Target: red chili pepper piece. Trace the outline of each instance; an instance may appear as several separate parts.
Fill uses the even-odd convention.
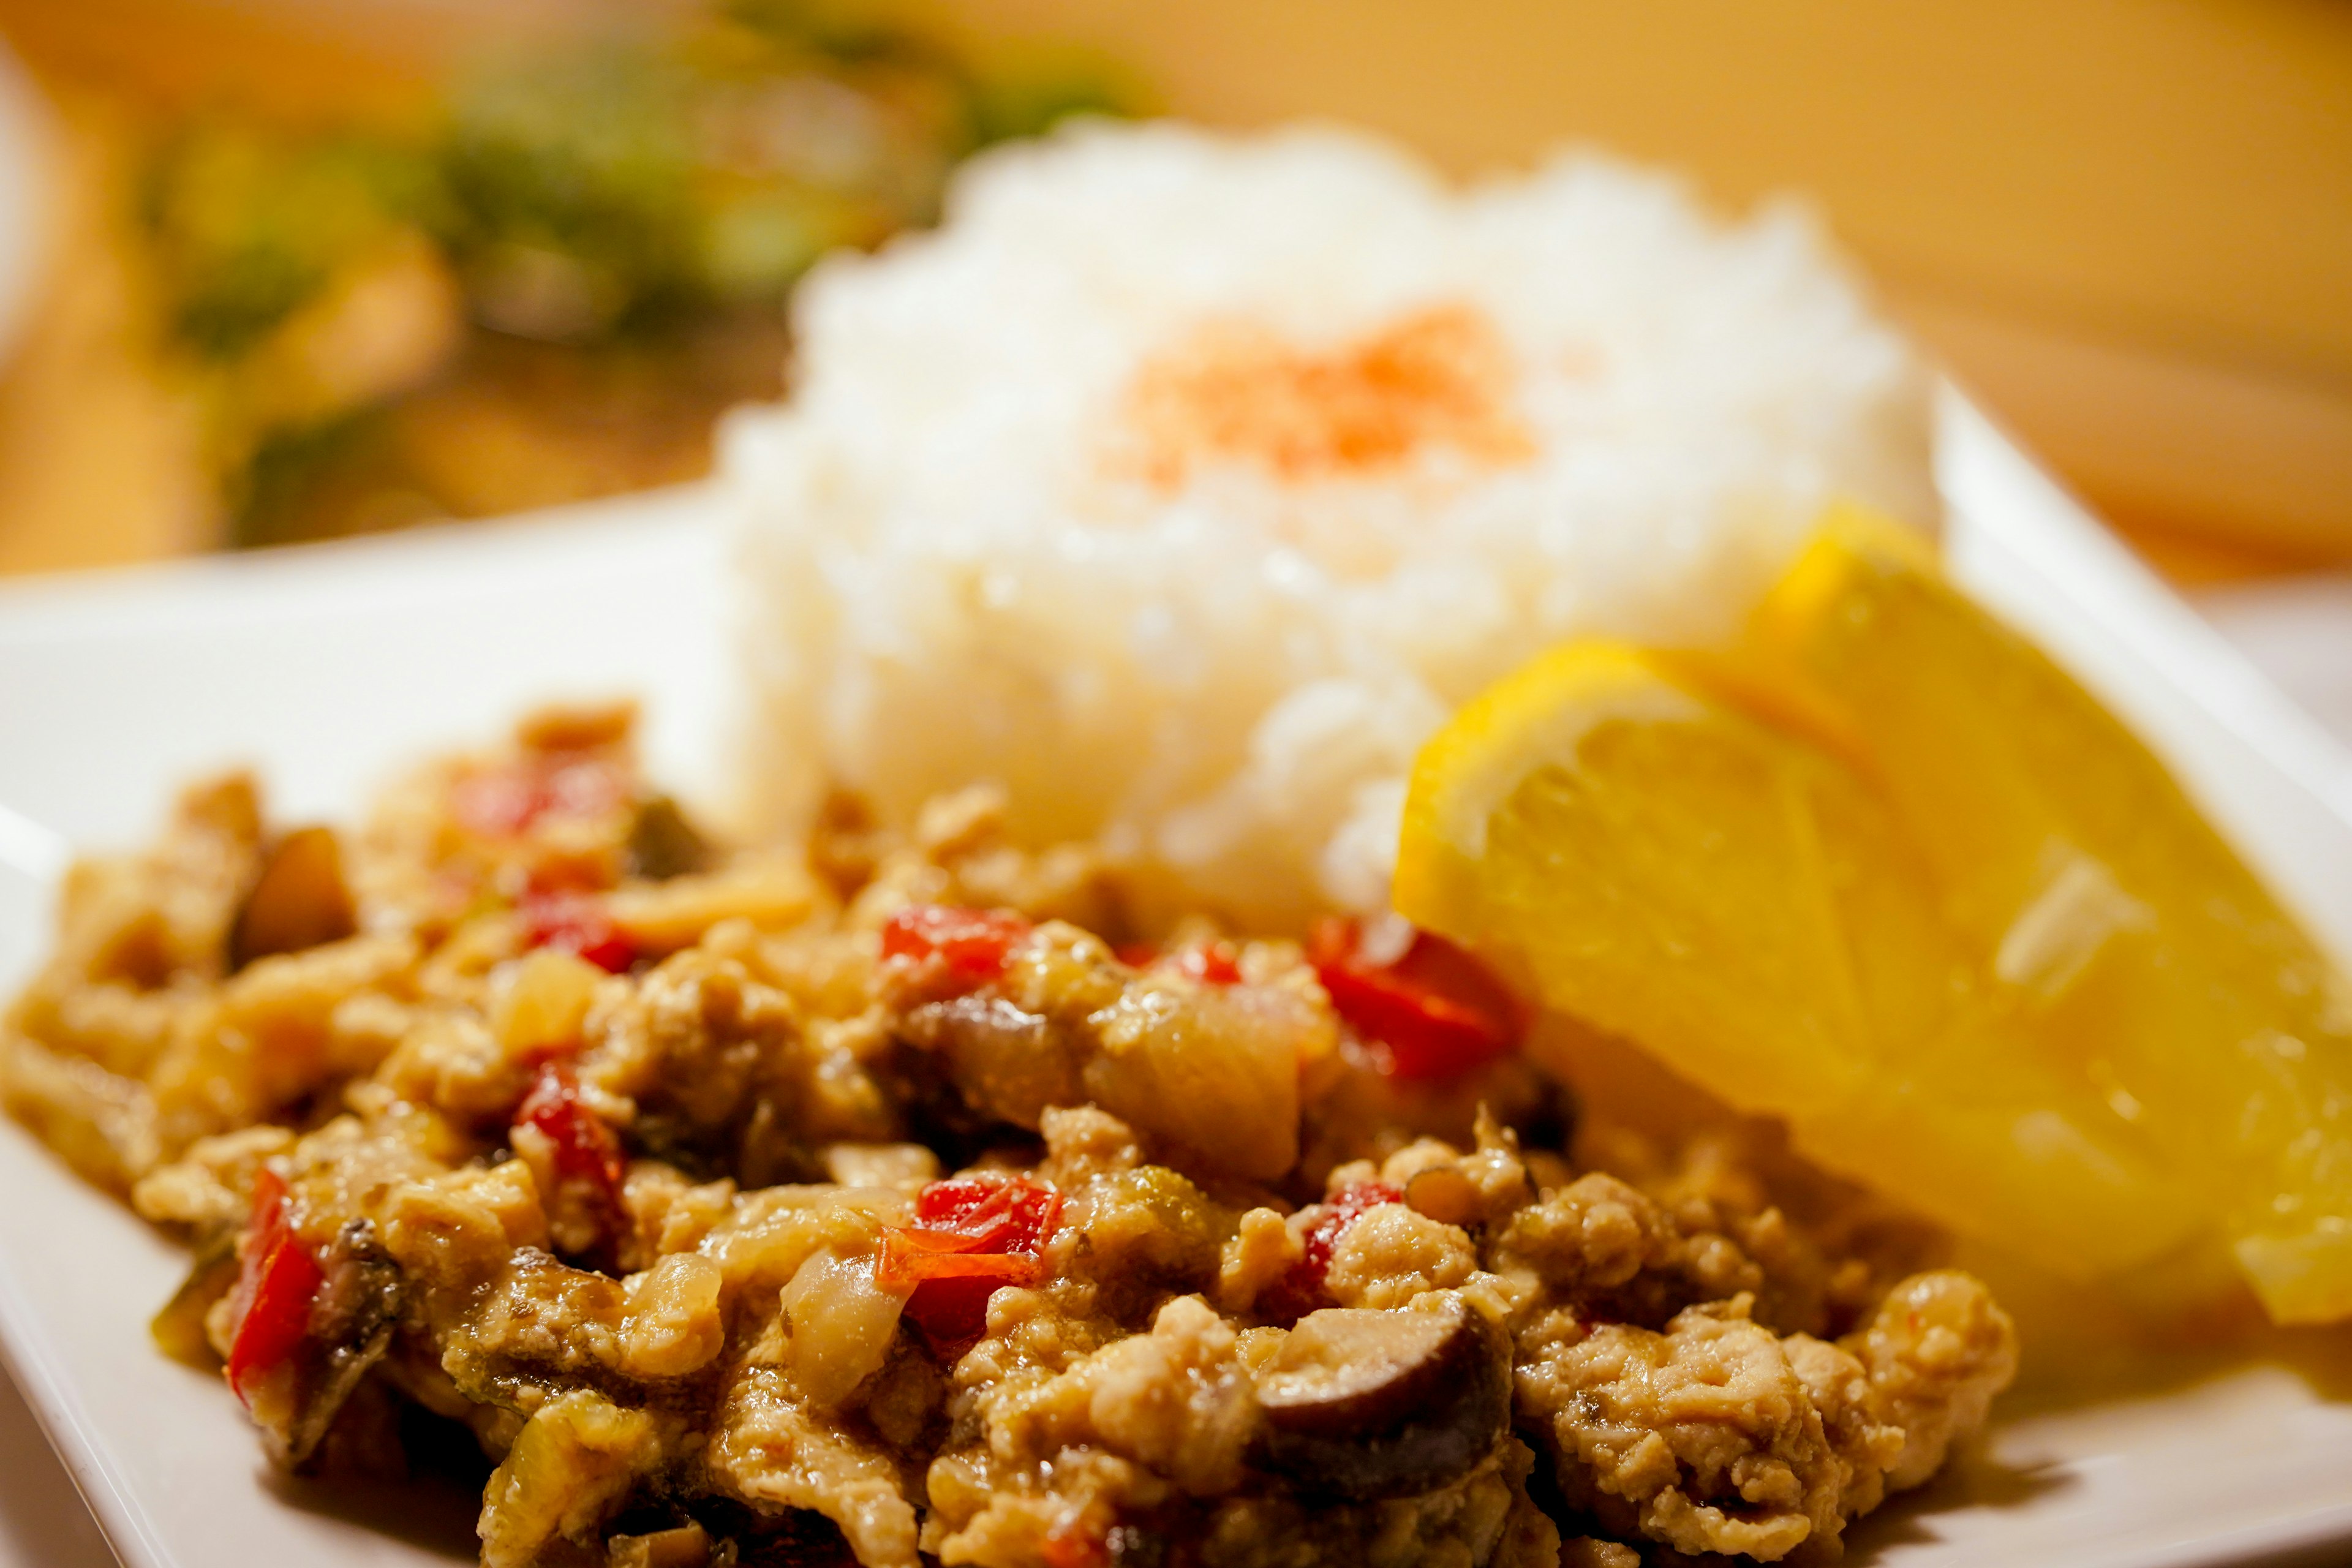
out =
[[[530,755],[467,773],[452,784],[450,799],[451,812],[467,829],[486,837],[510,837],[525,833],[545,816],[580,817],[598,815],[616,807],[628,795],[626,784],[613,763],[591,756]]]
[[[635,942],[616,926],[600,902],[592,897],[567,891],[535,891],[526,895],[521,904],[526,944],[534,948],[544,946],[570,952],[609,973],[625,973],[638,956]]]
[[[231,1315],[235,1324],[226,1367],[227,1380],[242,1403],[251,1406],[253,1381],[291,1356],[307,1334],[311,1308],[325,1279],[319,1262],[293,1226],[288,1187],[275,1172],[264,1166],[257,1178],[247,1226],[239,1242],[240,1275],[232,1295]]]
[[[1404,1201],[1402,1188],[1383,1181],[1349,1184],[1325,1200],[1321,1214],[1305,1229],[1302,1255],[1258,1301],[1260,1316],[1286,1323],[1330,1303],[1325,1282],[1339,1237],[1358,1218],[1376,1205]]]
[[[1177,971],[1209,984],[1228,985],[1240,983],[1243,978],[1234,945],[1220,938],[1207,942],[1186,945],[1170,955],[1153,944],[1130,944],[1115,949],[1115,956],[1133,968],[1147,968],[1164,961],[1171,963]]]
[[[553,1151],[553,1163],[558,1180],[592,1183],[598,1202],[610,1215],[619,1215],[625,1163],[619,1142],[612,1128],[585,1107],[570,1067],[560,1060],[542,1063],[537,1078],[514,1115],[515,1127],[530,1126],[546,1138]]]
[[[1220,940],[1186,948],[1178,956],[1177,963],[1180,970],[1207,984],[1220,985],[1239,984],[1244,978],[1238,963],[1238,955],[1231,943]]]
[[[969,1244],[954,1250],[1035,1253],[1056,1222],[1062,1199],[1055,1188],[1024,1178],[957,1177],[929,1184],[917,1196],[917,1223],[920,1232],[933,1237],[961,1238]]]
[[[1053,1187],[1018,1176],[1007,1178],[966,1177],[929,1184],[918,1196],[915,1226],[886,1230],[877,1270],[877,1282],[888,1289],[911,1289],[905,1311],[924,1337],[941,1353],[976,1342],[984,1330],[987,1300],[1000,1285],[1034,1283],[1045,1274],[1041,1252],[1055,1229],[1064,1199]]]
[[[1109,1568],[1114,1557],[1105,1534],[1088,1523],[1081,1516],[1063,1521],[1049,1530],[1041,1541],[1041,1555],[1047,1568]]]
[[[1010,912],[929,904],[908,906],[891,916],[880,933],[883,958],[939,963],[950,979],[970,986],[983,984],[1003,976],[1013,948],[1034,930],[1029,921]]]
[[[1507,1054],[1516,1047],[1525,1029],[1525,1009],[1515,995],[1482,963],[1454,944],[1428,932],[1416,932],[1408,949],[1393,962],[1382,963],[1367,959],[1360,951],[1360,931],[1354,921],[1333,919],[1318,922],[1309,941],[1309,957],[1336,1010],[1375,1050],[1382,1071],[1403,1079],[1424,1079],[1456,1075]]]

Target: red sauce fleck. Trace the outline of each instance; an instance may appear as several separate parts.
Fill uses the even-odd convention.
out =
[[[630,968],[639,954],[634,942],[614,923],[601,901],[592,896],[572,891],[533,891],[525,896],[520,906],[526,943],[534,948],[544,946],[570,952],[610,973],[622,973]]]
[[[1133,968],[1148,968],[1165,962],[1183,974],[1209,984],[1229,985],[1240,983],[1243,978],[1234,944],[1220,938],[1179,948],[1171,954],[1150,943],[1128,944],[1115,950],[1115,956]]]
[[[1403,1202],[1402,1189],[1391,1184],[1378,1181],[1349,1184],[1325,1200],[1303,1236],[1303,1254],[1257,1301],[1258,1314],[1273,1321],[1286,1323],[1331,1303],[1325,1283],[1338,1238],[1357,1218],[1380,1205]]]
[[[622,1195],[625,1164],[622,1148],[613,1129],[585,1105],[570,1065],[552,1059],[541,1065],[537,1078],[515,1112],[514,1128],[530,1127],[545,1137],[551,1148],[554,1169],[559,1182],[585,1184],[608,1230],[616,1229],[623,1211]]]
[[[1248,461],[1287,482],[1355,477],[1396,467],[1431,447],[1446,447],[1481,463],[1497,466],[1525,460],[1535,449],[1510,400],[1515,372],[1509,353],[1489,317],[1465,303],[1440,303],[1407,314],[1352,342],[1324,347],[1293,344],[1256,322],[1213,321],[1146,363],[1129,388],[1126,413],[1135,441],[1125,461],[1150,482],[1172,489],[1202,464]]]
[[[881,932],[881,955],[887,960],[899,960],[919,964],[936,964],[943,979],[952,985],[968,990],[1000,978],[1007,968],[1012,950],[1034,930],[1030,922],[1014,913],[933,904],[917,904],[900,910],[887,921]]]
[[[532,754],[477,769],[457,778],[451,787],[450,808],[461,826],[484,837],[513,837],[528,831],[545,816],[578,818],[600,815],[620,805],[630,793],[626,782],[616,764],[597,757],[562,753]]]
[[[1041,1542],[1041,1555],[1048,1568],[1108,1568],[1114,1558],[1105,1533],[1093,1526],[1082,1515],[1065,1520],[1049,1530]]]

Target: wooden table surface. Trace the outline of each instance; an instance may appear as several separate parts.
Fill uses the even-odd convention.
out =
[[[2044,458],[2183,581],[2352,563],[2352,6],[2332,0],[1926,0],[1869,7],[1841,0],[874,0],[985,52],[1072,39],[1121,62],[1171,111],[1234,125],[1321,114],[1391,131],[1462,171],[1522,161],[1565,139],[1595,141],[1690,172],[1708,195],[1734,205],[1789,189],[1806,193],[1878,281],[1890,307]],[[297,116],[403,98],[467,50],[683,0],[0,0],[0,28],[40,71],[58,100],[62,163],[52,293],[0,381],[0,573],[142,558],[201,546],[214,525],[192,468],[190,413],[137,364],[134,288],[109,238],[121,219],[124,135],[147,106],[249,97]]]

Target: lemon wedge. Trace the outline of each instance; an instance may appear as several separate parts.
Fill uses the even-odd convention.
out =
[[[1782,1117],[1800,1149],[1943,1220],[2075,1279],[2104,1278],[2223,1240],[2274,1319],[2332,1321],[2352,1313],[2352,1017],[2340,980],[2134,738],[2049,661],[1951,588],[1913,535],[1850,513],[1832,518],[1766,602],[1739,656],[1705,659],[1588,641],[1547,655],[1467,705],[1420,755],[1409,795],[1395,891],[1400,912],[1501,964],[1549,1006],[1634,1043],[1741,1109]]]
[[[2102,1102],[2220,1208],[2237,1263],[2276,1321],[2334,1321],[2352,1315],[2352,992],[2331,963],[2211,827],[2158,759],[2060,668],[1955,590],[1897,527],[1850,510],[1833,515],[1761,608],[1756,633],[1767,658],[1868,742],[1882,787],[1931,864],[1951,923],[1985,960],[2000,1030],[2087,1099]]]

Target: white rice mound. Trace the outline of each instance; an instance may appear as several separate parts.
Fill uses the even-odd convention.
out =
[[[835,782],[903,821],[932,793],[990,778],[1007,786],[1016,833],[1034,843],[1097,835],[1171,906],[1208,906],[1245,930],[1292,930],[1319,908],[1384,909],[1404,779],[1417,748],[1454,706],[1549,645],[1585,633],[1688,645],[1727,637],[1829,501],[1850,497],[1929,527],[1935,520],[1923,376],[1800,211],[1777,205],[1735,225],[1711,219],[1676,181],[1586,153],[1459,190],[1389,145],[1328,129],[1230,137],[1170,124],[1093,124],[976,160],[956,183],[942,228],[822,266],[796,297],[797,364],[788,402],[736,416],[722,437],[722,486],[746,541],[757,805],[771,826],[789,826]],[[1303,355],[1338,356],[1429,311],[1469,312],[1501,350],[1495,397],[1511,440],[1431,439],[1357,468],[1300,470],[1220,447],[1154,471],[1139,458],[1139,382],[1222,331]]]

